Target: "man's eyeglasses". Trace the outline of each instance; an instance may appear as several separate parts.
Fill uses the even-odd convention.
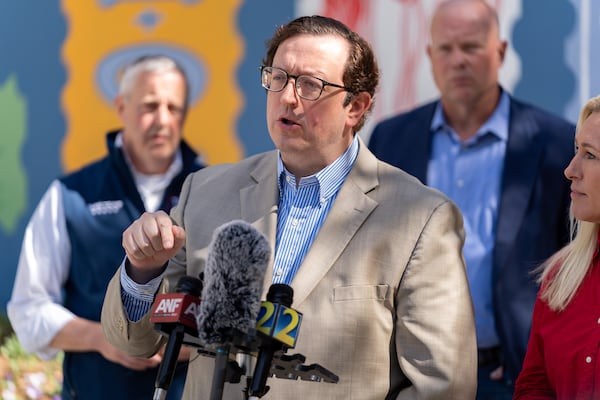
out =
[[[325,86],[330,86],[348,91],[351,90],[343,86],[331,83],[319,78],[308,75],[291,75],[284,70],[276,67],[261,66],[261,83],[263,88],[273,92],[279,92],[283,90],[291,77],[295,80],[295,89],[298,96],[304,99],[312,101],[319,99]]]

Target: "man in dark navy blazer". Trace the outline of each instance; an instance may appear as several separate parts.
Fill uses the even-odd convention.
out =
[[[575,127],[571,123],[511,97],[498,83],[498,72],[505,55],[506,42],[499,39],[498,18],[494,9],[481,0],[451,0],[442,2],[434,13],[431,25],[431,41],[427,49],[435,82],[441,94],[439,100],[379,123],[371,135],[369,147],[377,157],[410,173],[425,183],[443,191],[458,204],[465,218],[466,239],[464,251],[475,312],[479,353],[478,399],[511,399],[514,381],[520,370],[526,350],[533,306],[537,290],[531,270],[568,241],[568,224],[569,184],[562,173],[572,156]]]

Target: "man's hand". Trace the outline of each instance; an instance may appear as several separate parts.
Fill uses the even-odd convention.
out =
[[[103,357],[110,361],[121,365],[127,368],[140,371],[158,366],[163,358],[158,353],[149,358],[132,357],[122,352],[106,341],[100,348],[99,350]]]
[[[501,365],[490,373],[490,376],[489,376],[492,381],[499,381],[503,379],[503,366]]]
[[[183,228],[176,226],[165,212],[159,211],[152,213],[145,213],[125,230],[123,234],[122,244],[129,262],[127,273],[137,283],[146,283],[160,274],[168,260],[173,256],[183,247],[185,240],[185,232]]]
[[[99,322],[88,320],[80,317],[76,317],[69,322],[55,335],[50,344],[51,347],[65,351],[78,352],[84,352],[95,351],[99,353],[108,360],[134,370],[143,370],[155,367],[161,362],[162,357],[158,354],[150,358],[140,358],[130,356],[120,351],[106,340]]]

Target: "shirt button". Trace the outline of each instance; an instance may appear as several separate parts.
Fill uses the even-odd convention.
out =
[[[278,269],[276,272],[277,277],[278,276],[281,276],[283,274],[282,269]]]
[[[298,224],[298,219],[293,219],[292,221],[292,225],[295,226],[299,225]]]
[[[598,318],[597,323],[600,324],[600,318]]]
[[[587,364],[591,363],[592,359],[592,357],[588,356],[587,356],[585,360]]]

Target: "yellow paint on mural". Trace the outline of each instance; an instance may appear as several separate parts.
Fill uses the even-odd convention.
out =
[[[191,55],[203,68],[203,86],[196,99],[191,104],[183,135],[192,147],[201,153],[209,164],[238,161],[244,154],[236,135],[236,121],[242,105],[241,94],[236,85],[236,70],[242,56],[242,42],[237,30],[236,19],[241,0],[200,0],[196,2],[169,0],[139,1],[131,0],[98,0],[94,1],[62,0],[62,8],[67,20],[68,30],[62,54],[68,77],[62,96],[62,103],[67,129],[63,146],[62,160],[65,171],[71,171],[106,154],[105,135],[108,131],[121,127],[112,102],[101,89],[99,82],[99,65],[115,55],[140,47],[172,48],[179,53]],[[103,81],[106,87],[117,83]]]

